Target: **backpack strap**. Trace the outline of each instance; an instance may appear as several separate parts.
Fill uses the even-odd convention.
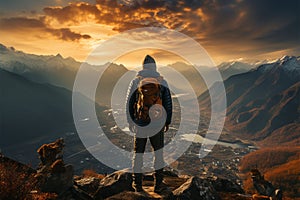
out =
[[[163,76],[159,76],[157,79],[160,84],[160,91],[159,96],[162,100],[162,87],[161,83],[163,80]]]
[[[160,76],[156,78],[160,84],[162,82],[164,78],[162,77],[164,76]]]

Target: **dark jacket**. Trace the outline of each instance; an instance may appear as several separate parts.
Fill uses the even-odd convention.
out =
[[[267,181],[262,178],[263,179],[258,180],[253,182],[254,187],[260,195],[263,195],[271,197],[275,192],[275,188],[271,183]]]
[[[148,70],[144,69],[139,72],[138,73],[136,78],[132,80],[128,89],[126,101],[126,109],[127,119],[128,123],[132,123],[132,121],[136,123],[138,125],[146,125],[141,122],[137,122],[134,118],[134,112],[135,114],[134,105],[136,101],[136,97],[137,89],[140,79],[139,77],[152,77],[156,78],[160,77],[160,74],[156,71]],[[166,123],[168,126],[171,122],[172,114],[172,100],[170,90],[169,90],[167,82],[163,79],[161,83],[162,104],[165,110],[167,115],[166,119]]]

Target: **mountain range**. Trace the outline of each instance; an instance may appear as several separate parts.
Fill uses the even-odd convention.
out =
[[[48,83],[55,86],[63,87],[69,90],[72,90],[76,75],[80,67],[83,63],[76,60],[70,57],[64,58],[59,54],[52,56],[48,56],[29,54],[17,50],[12,47],[7,47],[1,44],[0,45],[0,68],[20,75],[35,82],[42,83]],[[125,66],[112,63],[110,63],[108,68],[105,71],[99,82],[98,89],[96,96],[96,101],[102,105],[110,105],[111,92],[114,86],[117,82],[128,70]],[[177,62],[167,66],[174,69],[185,77],[190,83],[196,94],[199,95],[211,86],[206,86],[201,76],[193,66],[182,62]],[[233,75],[246,72],[257,66],[254,64],[250,64],[239,62],[225,62],[217,66],[224,80]],[[182,92],[185,92],[185,84],[181,84],[176,81],[172,86]],[[200,66],[203,71],[203,75],[209,78],[211,72],[210,67],[204,66]],[[163,67],[158,69],[160,72],[175,75],[173,71],[165,67]],[[85,63],[83,64],[96,70],[99,69],[107,65],[100,65],[96,66]],[[133,70],[129,72],[135,73]]]
[[[9,48],[1,44],[0,45],[0,68],[4,69],[13,73],[18,74],[32,81],[39,83],[47,83],[55,86],[62,87],[71,91],[72,91],[75,79],[78,71],[80,67],[83,63],[77,61],[70,57],[64,59],[59,53],[55,56],[48,56],[28,54],[21,51],[17,51],[12,47]],[[112,89],[114,85],[119,79],[127,70],[123,65],[119,65],[112,63],[110,63],[107,68],[104,72],[102,77],[99,82],[98,87],[96,99],[97,103],[104,105],[110,105],[110,98]],[[84,62],[84,66],[95,70],[99,70],[108,65],[101,65],[95,66]]]
[[[260,65],[256,68],[244,73],[232,76],[224,81],[227,99],[227,114],[223,133],[228,135],[235,136],[240,139],[253,142],[259,150],[253,151],[242,158],[240,162],[240,176],[243,181],[244,188],[249,194],[254,192],[251,179],[249,175],[249,170],[256,168],[260,169],[267,179],[284,191],[284,195],[295,199],[299,199],[299,184],[297,184],[299,177],[299,168],[300,124],[300,57],[290,56],[285,56],[278,60]],[[202,113],[210,113],[210,100],[209,93],[206,92],[199,96],[199,102]],[[220,83],[216,83],[209,89],[220,99],[223,97],[220,88]]]
[[[0,148],[7,155],[24,163],[29,157],[24,158],[24,151],[31,150],[25,155],[34,155],[35,147],[63,136],[70,148],[66,149],[67,161],[75,165],[79,171],[87,166],[96,167],[98,171],[107,172],[112,169],[107,169],[85,150],[76,132],[72,114],[72,90],[75,78],[81,63],[76,61],[72,58],[64,58],[60,55],[52,56],[41,56],[29,54],[0,45],[0,90],[1,94],[0,103],[0,137]],[[227,114],[224,132],[243,140],[251,141],[260,148],[281,146],[300,147],[300,57],[286,56],[271,62],[265,61],[260,65],[237,62],[222,63],[218,67],[224,81],[227,99]],[[109,133],[113,132],[114,123],[109,109],[112,91],[116,83],[127,71],[134,75],[135,71],[129,71],[125,66],[110,63],[99,82],[96,97],[96,109],[99,114],[106,117],[103,122],[108,124],[106,128]],[[189,82],[198,97],[201,113],[205,114],[210,112],[210,97],[207,88],[221,99],[220,83],[215,83],[210,86],[206,86],[202,78],[193,66],[183,63],[173,63],[168,66],[183,75]],[[181,92],[185,92],[185,85],[179,81],[171,84]],[[163,67],[158,69],[160,72],[174,74],[172,70]],[[281,166],[285,166],[289,163],[282,162],[275,170],[283,172]],[[211,72],[209,68],[205,66],[204,70],[205,76],[209,76]],[[96,70],[104,66],[94,66],[84,63]],[[82,95],[82,102],[91,101]],[[262,150],[261,154],[267,155],[269,151]],[[256,155],[249,154],[251,159]],[[292,163],[297,162],[292,159]]]
[[[254,68],[258,66],[257,63],[253,63],[249,64],[250,63],[245,63],[237,61],[232,61],[234,62],[224,62],[219,65],[218,64],[218,69],[219,69],[223,79],[224,80],[228,79],[231,76],[238,74],[244,73],[249,71]]]
[[[277,141],[277,143],[284,141],[286,143],[298,141],[298,135],[296,130],[299,130],[299,84],[300,70],[299,57],[286,56],[276,61],[269,62],[256,67],[256,64],[249,64],[238,62],[221,63],[218,67],[223,78],[226,90],[227,100],[227,112],[226,129],[235,133],[241,132],[240,136],[263,142],[271,143]],[[42,56],[29,54],[10,48],[0,45],[0,65],[2,77],[1,89],[7,92],[6,98],[2,98],[2,107],[4,105],[3,101],[12,102],[17,99],[23,101],[27,106],[27,112],[31,106],[38,116],[45,112],[49,118],[49,122],[45,122],[49,127],[58,128],[51,124],[51,112],[47,113],[45,109],[38,104],[32,103],[34,99],[44,98],[37,101],[44,102],[44,107],[51,107],[51,103],[61,110],[67,109],[71,104],[71,99],[62,101],[59,99],[65,99],[70,98],[70,90],[72,90],[77,71],[82,63],[76,61],[72,58],[64,58],[59,54],[55,56]],[[112,91],[119,78],[129,71],[125,66],[111,63],[100,79],[96,95],[96,102],[109,107]],[[190,83],[197,95],[199,95],[199,101],[202,107],[208,108],[210,102],[208,92],[204,90],[211,86],[206,86],[202,78],[193,66],[180,62],[168,65],[185,77]],[[6,116],[6,120],[12,123],[18,116],[16,111],[24,110],[20,103],[15,103],[15,110],[3,110]],[[177,83],[173,86],[184,92],[184,84]],[[204,75],[209,77],[210,72],[209,67],[203,67]],[[165,73],[173,73],[172,70],[163,67],[158,69]],[[219,82],[210,87],[212,91],[219,92],[218,89]],[[60,116],[63,118],[70,118],[71,114],[63,111],[67,116]],[[25,121],[31,118],[19,115],[26,118],[23,124],[31,125]],[[104,66],[91,66],[96,70]],[[39,133],[38,128],[30,134]],[[8,88],[13,86],[17,88],[14,91]],[[20,127],[14,126],[11,130],[16,130]],[[28,91],[29,95],[20,91]],[[30,98],[30,102],[24,102]],[[26,111],[22,112],[26,116]],[[59,119],[59,124],[63,121]]]
[[[299,89],[300,83],[300,57],[286,56],[274,62],[264,64],[248,72],[241,74],[232,76],[224,81],[227,99],[227,115],[225,128],[234,133],[238,133],[239,136],[261,142],[267,145],[286,145],[294,143],[299,146],[300,120],[300,93]],[[210,103],[208,91],[199,97],[200,103],[204,109]],[[221,83],[216,83],[210,90],[220,94],[219,85]]]

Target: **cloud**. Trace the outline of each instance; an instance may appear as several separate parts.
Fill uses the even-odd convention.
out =
[[[184,33],[200,42],[206,48],[211,52],[217,52],[217,54],[226,54],[235,55],[239,54],[238,57],[249,56],[263,52],[276,51],[289,48],[296,48],[299,44],[299,37],[300,17],[298,13],[299,7],[298,0],[283,1],[263,0],[253,0],[249,1],[243,0],[215,0],[213,1],[201,0],[113,0],[96,0],[96,4],[82,3],[73,3],[63,7],[46,7],[44,10],[46,16],[50,21],[55,20],[62,24],[78,24],[85,21],[93,21],[94,23],[110,25],[114,31],[121,32],[135,28],[154,26],[170,28]]]
[[[55,29],[51,29],[47,28],[46,30],[50,33],[57,37],[58,38],[64,40],[69,40],[74,41],[82,39],[89,39],[92,37],[86,34],[83,35],[78,33],[73,32],[68,28]]]
[[[55,20],[60,23],[77,25],[84,22],[92,21],[99,24],[112,25],[114,30],[119,31],[129,30],[129,29],[142,27],[153,26],[160,26],[162,25],[159,21],[154,18],[154,12],[152,9],[151,11],[144,8],[136,8],[125,6],[122,4],[117,3],[117,1],[110,1],[110,3],[107,1],[101,1],[101,4],[92,5],[87,3],[72,3],[67,6],[63,7],[48,7],[44,8],[44,11],[49,20]]]
[[[173,0],[96,0],[95,3],[79,2],[74,0],[73,3],[65,4],[48,4],[51,6],[44,7],[42,17],[35,19],[23,18],[22,22],[14,23],[21,29],[37,29],[63,40],[76,41],[82,39],[88,39],[92,36],[80,34],[81,30],[77,29],[74,33],[74,27],[78,27],[85,23],[101,25],[106,25],[115,33],[137,28],[153,26],[170,28],[184,33],[200,42],[209,52],[231,56],[243,57],[263,53],[268,53],[272,51],[280,51],[284,49],[295,49],[299,44],[300,23],[299,6],[299,0],[293,0],[286,1],[280,0],[276,1],[272,0],[253,0],[249,1],[245,0]]]
[[[61,23],[70,22],[77,24],[83,21],[87,21],[90,20],[95,19],[96,16],[101,16],[101,12],[100,11],[95,5],[91,5],[87,3],[72,3],[67,6],[63,7],[55,6],[57,7],[47,7],[42,10],[45,12],[46,16],[51,17],[55,19],[59,22]]]
[[[98,24],[103,24],[112,26],[113,30],[121,32],[127,30],[135,28],[153,26],[171,28],[182,32],[202,42],[213,41],[222,41],[235,40],[235,42],[256,41],[261,43],[261,38],[269,37],[273,38],[272,42],[276,42],[287,36],[291,40],[295,40],[299,36],[300,18],[298,13],[299,9],[299,0],[282,1],[264,0],[253,0],[249,1],[243,0],[216,0],[212,1],[202,0],[124,0],[96,0],[94,4],[83,2],[73,2],[66,6],[50,6],[43,9],[46,19],[50,21],[55,20],[66,27],[69,25],[77,25],[83,22],[88,22],[92,21]],[[290,32],[284,31],[287,24],[295,24],[295,27],[288,27]],[[280,33],[281,37],[276,37],[276,33]]]
[[[62,28],[56,29],[49,26],[44,22],[44,18],[42,17],[37,19],[35,18],[17,17],[13,17],[11,18],[1,18],[0,21],[0,25],[2,29],[3,30],[7,31],[22,32],[29,32],[29,31],[33,34],[38,34],[39,37],[43,37],[43,33],[49,34],[59,39],[69,41],[76,41],[82,39],[90,39],[91,37],[90,35],[77,33],[72,31],[68,28]]]

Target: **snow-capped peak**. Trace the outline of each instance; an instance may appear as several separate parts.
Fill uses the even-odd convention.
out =
[[[294,56],[286,56],[285,58],[284,56],[284,60],[283,58],[280,63],[285,70],[292,71],[298,70],[300,73],[300,63],[298,59]]]
[[[275,70],[280,70],[286,74],[292,79],[300,80],[300,57],[290,56],[283,56],[283,57],[274,62],[265,64],[260,66],[257,70],[264,73],[269,72]]]

